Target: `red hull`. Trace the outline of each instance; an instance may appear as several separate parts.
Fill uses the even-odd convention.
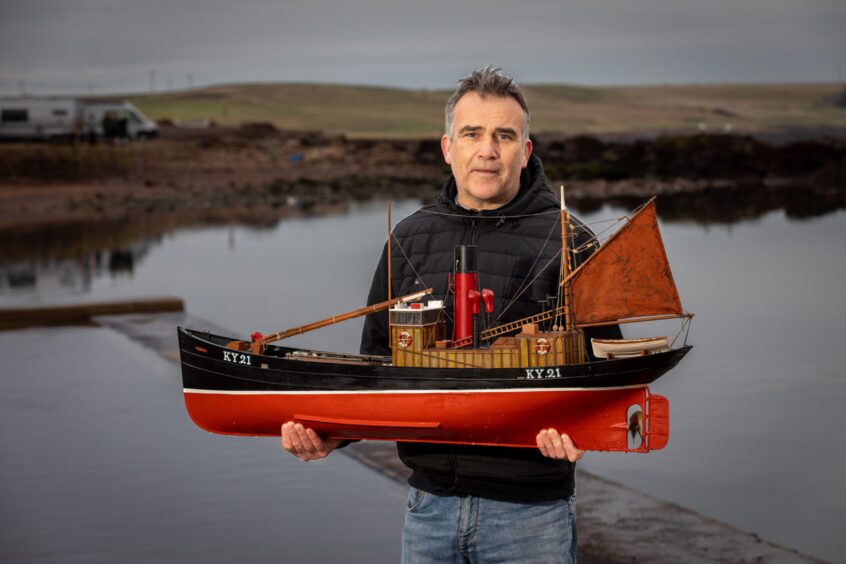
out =
[[[669,437],[669,407],[666,398],[650,393],[646,387],[608,389],[423,391],[405,392],[220,392],[185,389],[185,401],[189,413],[196,424],[207,431],[226,434],[278,436],[283,422],[294,420],[314,429],[324,437],[450,443],[523,447],[535,447],[535,435],[542,429],[551,428],[570,434],[577,446],[585,450],[646,452],[663,448]],[[632,413],[636,410],[631,406],[638,406],[643,413],[643,440],[632,441],[629,430]]]

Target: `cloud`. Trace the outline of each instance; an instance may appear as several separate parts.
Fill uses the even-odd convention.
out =
[[[15,93],[19,81],[26,81],[32,89],[79,91],[91,82],[100,91],[147,90],[153,70],[160,88],[169,76],[173,84],[185,84],[190,73],[198,84],[237,81],[310,81],[378,84],[420,88],[448,87],[474,67],[490,63],[499,64],[522,81],[604,84],[658,82],[771,81],[837,80],[845,50],[846,4],[821,0],[638,0],[622,0],[506,2],[501,0],[347,1],[182,0],[178,1],[87,0],[59,1],[31,0],[7,6],[0,27],[0,93]]]

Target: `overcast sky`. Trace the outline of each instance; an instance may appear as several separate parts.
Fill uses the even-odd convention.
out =
[[[0,95],[74,93],[143,92],[157,90],[233,82],[317,81],[423,88],[446,88],[475,67],[496,63],[523,83],[564,83],[593,85],[661,83],[845,81],[846,75],[846,0],[432,0],[237,0],[0,0]]]

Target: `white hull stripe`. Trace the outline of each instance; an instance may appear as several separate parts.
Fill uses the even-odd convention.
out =
[[[294,390],[290,391],[274,390],[270,391],[260,390],[212,390],[183,388],[185,394],[245,395],[371,395],[404,394],[424,395],[435,394],[470,394],[493,393],[538,393],[584,391],[596,392],[627,389],[638,389],[647,388],[646,384],[637,384],[635,385],[601,387],[579,388],[574,387],[562,388],[530,388],[474,389],[446,390],[442,389],[394,390],[358,390],[344,391],[336,390],[314,391]]]

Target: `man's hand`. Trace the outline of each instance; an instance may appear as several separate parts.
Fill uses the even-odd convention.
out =
[[[560,434],[554,429],[548,429],[540,431],[536,438],[537,445],[543,455],[550,458],[557,459],[567,459],[571,462],[575,462],[584,456],[585,451],[577,448],[567,434]]]
[[[336,439],[322,440],[313,429],[305,429],[301,423],[287,422],[281,426],[281,440],[282,448],[302,460],[306,462],[323,458],[329,455],[333,450],[339,446],[342,440]]]

